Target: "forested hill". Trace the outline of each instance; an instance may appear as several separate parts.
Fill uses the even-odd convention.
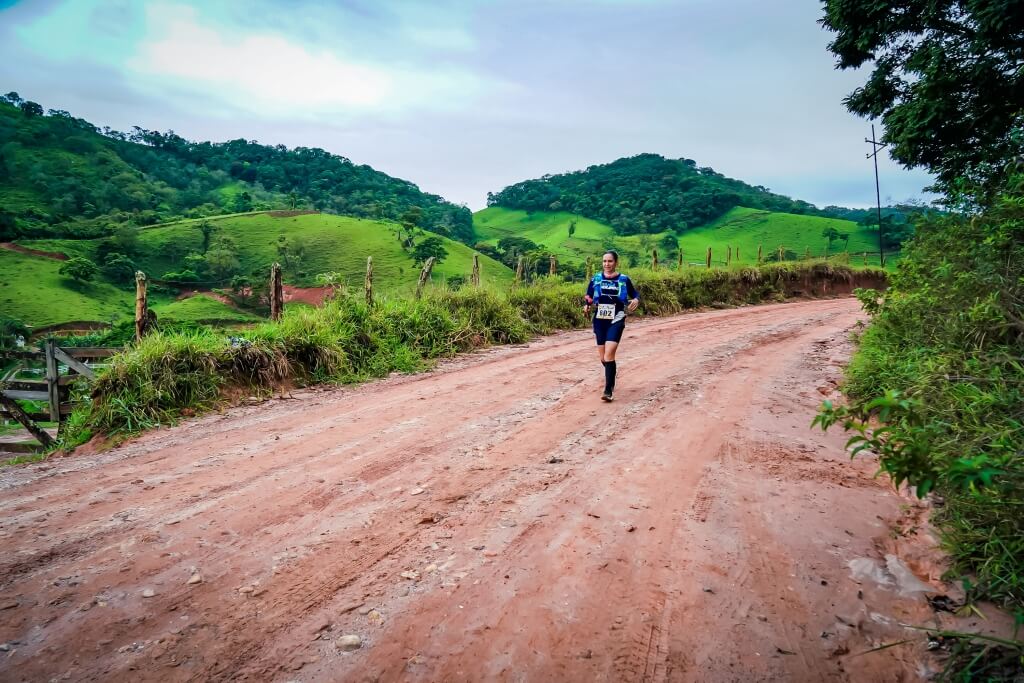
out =
[[[524,181],[488,195],[488,205],[531,211],[570,211],[608,224],[621,234],[655,233],[670,229],[680,231],[709,223],[737,206],[798,214],[819,213],[813,205],[773,193],[764,188],[726,177],[689,159],[668,159],[656,154],[642,154],[571,173],[545,176],[539,179]]]
[[[170,220],[265,209],[313,209],[330,213],[415,222],[419,227],[469,243],[474,242],[471,211],[422,191],[415,185],[317,148],[270,146],[240,139],[221,143],[189,141],[171,131],[164,133],[135,127],[126,133],[98,127],[67,112],[44,108],[13,93],[0,97],[0,241],[36,237],[102,237],[126,224],[147,225]]]

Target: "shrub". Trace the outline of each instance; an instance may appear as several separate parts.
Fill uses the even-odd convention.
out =
[[[858,433],[854,440],[880,454],[882,466],[897,482],[906,481],[922,496],[935,489],[946,501],[934,516],[959,573],[975,573],[980,593],[1024,608],[1024,367],[1024,198],[1019,194],[1005,199],[983,215],[971,218],[952,216],[931,219],[918,227],[883,299],[877,292],[863,291],[858,294],[873,318],[847,371],[844,389],[851,402],[846,408],[826,407],[818,421],[826,425],[839,422]]]

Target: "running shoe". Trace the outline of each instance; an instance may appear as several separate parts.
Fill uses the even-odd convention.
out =
[[[611,402],[613,401],[613,397],[612,393],[608,392],[604,392],[602,396],[602,400],[606,402]]]

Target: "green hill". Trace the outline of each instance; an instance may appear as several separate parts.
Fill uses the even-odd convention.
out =
[[[613,227],[618,234],[658,233],[667,230],[680,231],[710,223],[736,206],[745,206],[767,210],[800,214],[818,212],[813,205],[773,193],[766,188],[726,177],[689,159],[668,159],[656,154],[642,154],[570,173],[551,175],[514,184],[488,196],[488,205],[530,211],[566,211],[598,220]]]
[[[471,211],[419,190],[418,186],[317,148],[273,146],[240,139],[224,142],[193,142],[176,135],[134,127],[129,133],[98,127],[63,110],[48,110],[11,93],[0,97],[0,240],[46,237],[92,238],[112,234],[118,225],[150,225],[183,218],[270,209],[299,208],[364,217],[414,220],[420,227],[470,243],[473,237]]]
[[[736,207],[710,225],[688,230],[676,239],[686,262],[703,262],[707,247],[712,247],[714,262],[724,261],[727,248],[739,249],[741,263],[755,263],[758,245],[763,245],[764,255],[768,259],[782,245],[788,253],[787,258],[802,257],[808,247],[814,256],[824,256],[827,241],[821,232],[830,227],[849,237],[847,241],[837,240],[832,243],[832,254],[842,251],[858,254],[865,251],[877,253],[877,233],[857,223],[840,219],[791,214]],[[590,256],[595,260],[606,248],[614,248],[625,257],[626,262],[649,263],[650,250],[657,247],[662,263],[675,259],[675,251],[664,246],[665,238],[676,234],[668,231],[653,234],[618,236],[611,226],[566,212],[529,212],[492,206],[474,214],[474,226],[480,242],[496,247],[503,238],[525,238],[552,253],[562,262],[578,264]],[[575,221],[574,235],[569,236],[569,227]]]
[[[339,272],[350,287],[362,288],[367,255],[374,258],[375,287],[380,294],[409,292],[414,288],[420,268],[398,239],[398,224],[325,214],[292,215],[288,212],[248,214],[208,219],[212,227],[211,243],[225,237],[233,243],[241,274],[248,276],[256,287],[264,286],[272,263],[284,260],[278,250],[280,237],[285,237],[292,253],[284,271],[284,282],[298,286],[314,286],[319,272]],[[79,285],[57,274],[61,261],[0,250],[0,305],[3,313],[35,326],[71,320],[109,321],[112,317],[133,315],[133,291],[99,281]],[[184,268],[188,252],[203,252],[203,235],[199,220],[190,220],[138,230],[136,251],[130,256],[135,265],[156,280]],[[176,320],[243,320],[245,315],[212,299],[171,302],[171,296],[154,299],[154,308],[161,318],[169,315]],[[474,250],[459,242],[439,237],[448,256],[433,269],[432,281],[439,284],[451,277],[470,275]],[[18,244],[35,249],[84,257],[99,263],[98,250],[105,240],[46,239],[42,240],[19,240]],[[511,270],[486,255],[479,256],[484,282],[506,287],[513,278]],[[433,235],[425,232],[415,238],[420,242]],[[208,282],[207,286],[226,286],[226,282]]]

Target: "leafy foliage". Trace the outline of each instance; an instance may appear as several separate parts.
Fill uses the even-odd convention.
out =
[[[412,256],[415,261],[420,264],[424,263],[428,258],[434,258],[436,263],[440,263],[449,255],[441,239],[432,236],[425,239],[416,244],[412,251]]]
[[[642,154],[603,165],[592,166],[583,171],[524,181],[488,195],[488,205],[531,211],[564,211],[577,213],[609,224],[620,234],[654,233],[666,230],[684,231],[688,228],[706,224],[738,206],[801,214],[816,211],[811,204],[791,199],[722,175],[689,159],[667,159],[657,154]]]
[[[896,481],[916,485],[919,496],[937,490],[947,501],[936,518],[959,571],[977,573],[984,593],[1024,607],[1024,515],[1019,514],[1024,502],[1024,340],[1024,186],[1018,178],[1013,192],[982,215],[936,217],[920,225],[883,298],[877,292],[861,291],[859,297],[874,320],[862,336],[844,387],[852,405],[838,409],[826,404],[816,423],[826,427],[837,422],[856,433],[851,441],[856,453],[867,448],[880,456],[882,468]]]
[[[865,84],[845,99],[849,111],[870,118],[881,117],[892,156],[907,167],[922,167],[937,175],[940,188],[955,195],[968,188],[991,200],[1002,181],[1005,164],[1024,152],[1024,13],[1018,0],[827,0],[822,24],[837,35],[828,48],[837,56],[837,68],[850,69],[870,64],[873,69]]]
[[[29,330],[20,320],[3,315],[0,315],[0,349],[7,349],[16,348],[19,336],[23,340],[27,340],[30,334]]]
[[[99,270],[96,265],[91,261],[82,257],[76,257],[67,260],[59,269],[60,274],[81,282],[87,282],[93,280]]]

